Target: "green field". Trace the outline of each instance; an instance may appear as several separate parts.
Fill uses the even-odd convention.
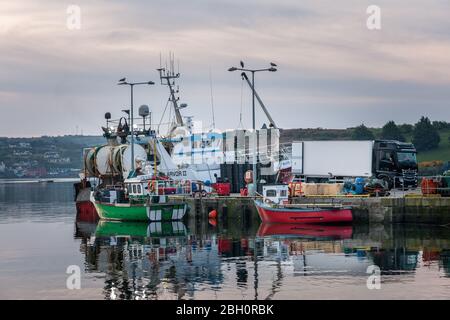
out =
[[[418,155],[418,162],[427,161],[440,160],[445,162],[446,161],[450,161],[450,143],[449,139],[450,135],[450,130],[445,130],[447,131],[442,131],[440,132],[441,140],[438,148],[436,149],[425,152],[419,152]]]

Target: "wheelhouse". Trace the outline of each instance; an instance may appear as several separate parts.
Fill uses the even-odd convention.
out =
[[[264,201],[273,203],[278,204],[283,204],[287,202],[289,198],[289,194],[288,185],[264,185],[263,188],[263,193]]]
[[[178,194],[191,194],[191,181],[160,180],[150,179],[143,176],[125,180],[125,185],[126,191],[130,199],[136,199],[145,198],[149,196],[175,195]]]

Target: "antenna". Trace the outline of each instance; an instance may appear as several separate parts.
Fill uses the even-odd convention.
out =
[[[174,75],[174,59],[173,54],[172,52],[171,61],[171,65],[172,75]]]

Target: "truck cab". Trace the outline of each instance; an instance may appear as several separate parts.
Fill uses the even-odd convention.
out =
[[[418,165],[416,156],[417,152],[413,144],[390,140],[375,140],[373,150],[373,173],[377,178],[385,180],[388,184],[389,188],[398,187],[408,188],[417,186],[418,181],[417,176]]]

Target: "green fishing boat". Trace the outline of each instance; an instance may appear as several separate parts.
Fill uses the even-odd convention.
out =
[[[95,191],[91,193],[91,201],[94,205],[100,218],[107,220],[134,221],[148,221],[152,222],[163,221],[175,221],[183,219],[188,210],[187,204],[182,200],[169,200],[169,195],[189,195],[191,188],[191,181],[156,180],[151,176],[143,175],[125,180],[123,185],[119,186],[109,186]]]

